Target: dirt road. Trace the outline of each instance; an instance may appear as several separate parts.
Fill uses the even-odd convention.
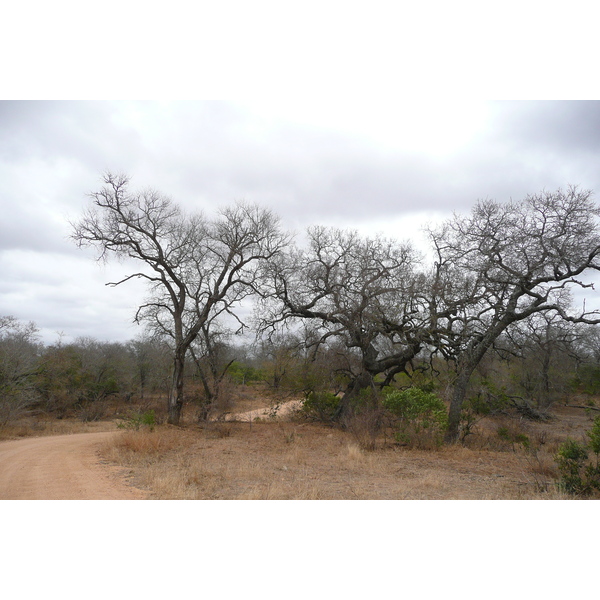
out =
[[[0,442],[0,499],[14,499],[19,500],[34,499],[77,500],[109,500],[142,499],[146,496],[142,491],[127,485],[121,469],[101,463],[97,453],[99,446],[116,433],[112,432],[98,432],[55,436]]]
[[[102,463],[98,456],[99,446],[111,436],[119,434],[114,432],[95,432],[43,437],[0,442],[0,499],[26,500],[31,499],[79,500],[90,499],[100,500],[109,499],[143,499],[147,496],[142,491],[126,484],[122,469]],[[272,412],[268,408],[230,415],[230,419],[245,421],[259,418],[268,419]],[[279,408],[278,417],[285,418],[298,402],[287,402]]]

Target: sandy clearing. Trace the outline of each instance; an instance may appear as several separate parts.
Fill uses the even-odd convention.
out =
[[[275,411],[271,408],[267,408],[257,409],[240,413],[227,415],[225,418],[226,421],[243,421],[241,422],[254,421],[256,418],[266,420],[276,419],[274,420],[284,419],[290,416],[292,412],[300,408],[302,401],[297,400],[293,400],[281,404]]]
[[[97,432],[44,437],[0,442],[0,499],[26,500],[30,499],[47,500],[112,500],[145,499],[145,493],[128,485],[125,480],[122,469],[104,464],[99,460],[98,451],[101,444],[118,434],[114,432]]]

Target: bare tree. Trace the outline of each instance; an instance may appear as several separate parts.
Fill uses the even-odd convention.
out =
[[[262,307],[263,331],[279,323],[294,320],[308,321],[313,324],[311,345],[316,349],[330,340],[342,341],[348,352],[347,371],[349,381],[342,404],[341,412],[348,411],[350,399],[364,389],[375,388],[375,375],[385,374],[382,385],[390,384],[396,374],[409,370],[412,361],[423,347],[426,315],[418,290],[424,279],[416,272],[418,257],[410,245],[381,238],[363,238],[355,232],[323,227],[313,227],[308,229],[308,247],[304,249],[293,248],[285,259],[272,264],[272,278],[276,303]]]
[[[173,341],[173,376],[168,402],[168,422],[179,424],[184,398],[184,374],[186,353],[203,326],[224,315],[229,315],[244,327],[234,309],[245,298],[260,290],[260,265],[277,255],[288,242],[288,237],[280,231],[278,219],[269,210],[241,203],[221,211],[216,219],[208,219],[200,214],[186,215],[172,200],[153,190],[131,193],[128,188],[129,177],[109,173],[104,176],[105,185],[99,192],[91,193],[92,206],[73,227],[73,238],[79,246],[93,245],[99,249],[99,259],[107,259],[110,254],[136,262],[143,267],[120,281],[106,284],[116,286],[135,278],[147,280],[149,291],[149,299],[137,310],[135,321],[148,323],[154,330],[170,337]]]
[[[455,216],[438,229],[429,231],[437,253],[437,271],[453,271],[462,289],[461,293],[453,298],[442,318],[436,323],[438,350],[455,361],[456,375],[449,413],[449,427],[446,439],[451,442],[458,438],[461,409],[471,375],[485,354],[508,327],[537,313],[553,311],[566,321],[592,323],[598,322],[598,313],[582,311],[576,315],[568,311],[564,292],[573,287],[592,287],[579,277],[587,271],[600,269],[600,232],[598,221],[600,211],[591,198],[591,193],[571,186],[567,191],[545,192],[529,196],[520,203],[511,202],[503,204],[488,200],[479,202],[468,216]],[[444,304],[444,295],[439,294],[437,301]]]

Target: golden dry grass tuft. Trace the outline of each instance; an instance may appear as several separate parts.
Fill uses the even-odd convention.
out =
[[[126,431],[120,436],[116,445],[123,451],[135,454],[145,454],[162,453],[177,447],[179,443],[177,432],[170,428],[166,429],[162,428],[157,431],[142,430],[140,431]]]

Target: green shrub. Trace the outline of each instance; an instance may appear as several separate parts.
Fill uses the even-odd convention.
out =
[[[585,444],[569,439],[559,447],[555,460],[561,475],[559,485],[563,490],[570,494],[586,496],[596,490],[600,490],[600,465],[599,461],[600,449],[600,415],[594,421],[592,428],[586,434],[589,441]],[[596,455],[595,465],[588,462],[589,450]]]
[[[499,388],[485,378],[480,383],[478,392],[474,395],[466,399],[462,407],[460,420],[461,426],[461,440],[464,441],[468,436],[472,434],[476,424],[485,417],[492,416],[507,408],[509,404],[509,399],[503,388]]]
[[[589,439],[589,447],[596,456],[597,461],[598,463],[598,457],[600,454],[600,415],[594,419],[593,426],[589,432],[586,433]]]
[[[424,428],[428,428],[432,426],[440,426],[445,427],[447,424],[447,415],[446,408],[442,400],[432,393],[415,387],[404,390],[394,390],[385,394],[383,400],[383,406],[401,420],[417,423]]]
[[[265,379],[265,374],[262,370],[243,364],[238,361],[234,361],[229,367],[227,373],[233,382],[239,385],[245,385],[251,382],[257,382]]]
[[[341,399],[334,394],[327,392],[309,392],[304,399],[300,413],[306,418],[313,420],[329,422],[334,420],[340,406]]]
[[[588,457],[586,447],[582,444],[573,440],[567,440],[565,443],[561,444],[555,457],[561,476],[559,485],[569,494],[583,494],[588,491],[587,486],[584,482],[583,475],[584,464]]]
[[[600,393],[600,367],[596,365],[588,365],[590,364],[579,367],[576,374],[571,382],[572,389],[575,391],[590,395],[596,395]]]
[[[448,417],[445,405],[441,399],[434,394],[415,387],[402,390],[386,391],[381,404],[393,417],[396,440],[417,446],[432,442],[438,445],[442,442],[444,432],[448,424]]]
[[[133,412],[127,417],[121,420],[123,421],[117,425],[120,428],[139,430],[143,426],[147,426],[152,432],[156,424],[156,418],[154,410],[149,410],[144,412],[138,411]]]
[[[514,442],[522,445],[525,449],[529,449],[530,445],[530,441],[528,436],[524,434],[516,434],[514,437]]]

